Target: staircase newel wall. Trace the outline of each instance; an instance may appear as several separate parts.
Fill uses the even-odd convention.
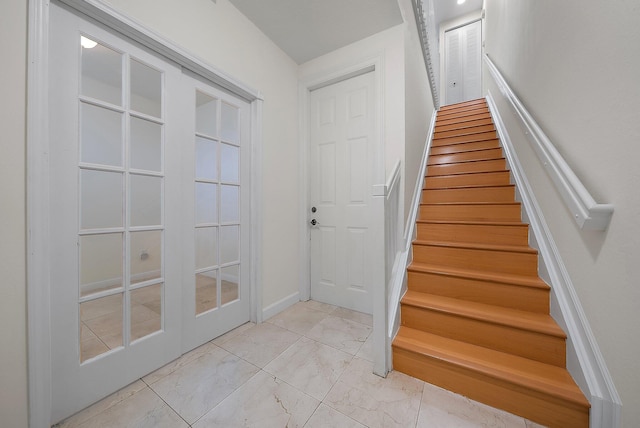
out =
[[[429,124],[429,130],[425,142],[420,164],[420,169],[416,180],[414,184],[414,189],[410,207],[404,229],[404,232],[400,238],[397,254],[393,263],[392,273],[388,283],[387,319],[386,332],[390,344],[393,339],[396,335],[400,324],[400,299],[407,289],[407,273],[406,269],[412,258],[412,248],[411,244],[416,236],[416,220],[419,215],[419,211],[422,187],[427,168],[427,161],[434,133],[437,111],[433,111]],[[389,366],[389,371],[392,367],[391,346],[387,347]]]

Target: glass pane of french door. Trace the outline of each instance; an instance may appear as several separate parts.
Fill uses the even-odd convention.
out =
[[[196,244],[196,315],[215,309],[238,298],[240,263],[239,253],[240,243],[240,216],[239,207],[241,187],[239,179],[240,141],[239,108],[228,104],[196,89],[196,101],[195,164]],[[221,112],[221,129],[218,135],[216,124],[218,123],[217,112]],[[203,134],[197,130],[210,131]]]
[[[133,295],[153,294],[150,290],[162,297],[165,283],[163,257],[164,213],[162,204],[164,183],[163,144],[165,125],[162,115],[163,72],[143,64],[133,53],[119,52],[85,35],[80,35],[80,86],[83,90],[78,97],[80,134],[78,171],[80,186],[78,198],[81,213],[77,239],[86,245],[79,245],[80,274],[82,278],[79,291],[80,325],[81,334],[79,358],[81,363],[116,349],[129,346],[133,341],[160,331],[164,317],[162,304],[146,306],[132,299]],[[134,152],[139,157],[149,157],[157,161],[146,163],[132,160]],[[146,126],[130,126],[142,123]]]

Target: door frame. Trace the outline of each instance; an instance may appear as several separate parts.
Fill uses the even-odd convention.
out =
[[[51,422],[51,364],[50,303],[51,285],[49,281],[49,223],[50,215],[49,192],[49,107],[49,46],[48,37],[50,25],[49,8],[50,0],[28,0],[27,133],[27,334],[27,349],[29,422],[29,427],[49,427]],[[261,217],[262,187],[261,183],[262,121],[263,98],[260,92],[244,84],[105,4],[100,0],[60,0],[59,2],[95,21],[125,38],[141,44],[157,55],[176,63],[250,103],[251,125],[251,179],[248,187],[251,194],[251,218],[250,225],[251,255],[250,261],[251,321],[262,322],[261,243],[262,230]]]
[[[374,153],[372,157],[374,165],[375,176],[372,180],[374,189],[385,182],[384,159],[384,110],[382,101],[384,92],[384,80],[383,69],[384,59],[382,53],[367,60],[344,65],[300,81],[299,86],[299,104],[300,108],[299,125],[300,144],[299,149],[299,216],[300,220],[299,227],[301,262],[299,268],[299,290],[294,301],[307,301],[310,297],[310,229],[307,225],[311,218],[308,210],[310,205],[309,182],[310,159],[309,154],[310,132],[310,126],[308,117],[310,113],[311,91],[318,89],[370,72],[374,72],[374,133],[376,138],[372,145]]]
[[[369,72],[374,73],[374,134],[372,163],[374,174],[372,178],[372,201],[371,206],[374,211],[372,217],[372,246],[380,255],[380,263],[372,263],[372,282],[374,353],[374,373],[384,376],[387,372],[385,368],[386,302],[386,293],[384,257],[384,197],[386,193],[384,105],[385,83],[384,66],[385,60],[383,51],[365,59],[341,64],[306,78],[301,78],[299,85],[299,175],[299,248],[301,261],[299,265],[299,290],[295,293],[279,302],[273,308],[273,315],[298,301],[307,301],[310,297],[310,233],[309,222],[311,218],[309,210],[310,202],[309,182],[310,160],[309,154],[310,132],[309,120],[311,91]]]
[[[445,39],[445,33],[448,31],[454,30],[475,22],[480,20],[481,26],[481,54],[484,55],[485,49],[484,45],[485,37],[485,29],[484,25],[485,21],[484,16],[484,10],[481,11],[473,12],[458,18],[442,23],[439,30],[439,50],[440,80],[439,84],[440,96],[440,105],[442,106],[446,105],[446,75],[445,52],[446,46]],[[483,78],[483,68],[481,65],[481,82]]]

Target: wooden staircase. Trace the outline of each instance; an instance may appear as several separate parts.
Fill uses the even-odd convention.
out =
[[[443,107],[438,113],[421,200],[416,239],[413,243],[413,260],[408,269],[408,290],[401,302],[401,326],[393,344],[393,369],[551,427],[588,427],[590,405],[565,368],[566,350],[566,335],[549,314],[549,286],[538,277],[538,253],[528,245],[528,225],[521,222],[521,206],[515,199],[515,193],[492,119],[484,99]]]

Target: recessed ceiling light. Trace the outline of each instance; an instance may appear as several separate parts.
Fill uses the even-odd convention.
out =
[[[94,48],[97,44],[98,43],[84,36],[81,36],[81,46],[88,49]]]
[[[460,5],[464,3],[465,3],[466,0],[457,0],[457,4]]]

